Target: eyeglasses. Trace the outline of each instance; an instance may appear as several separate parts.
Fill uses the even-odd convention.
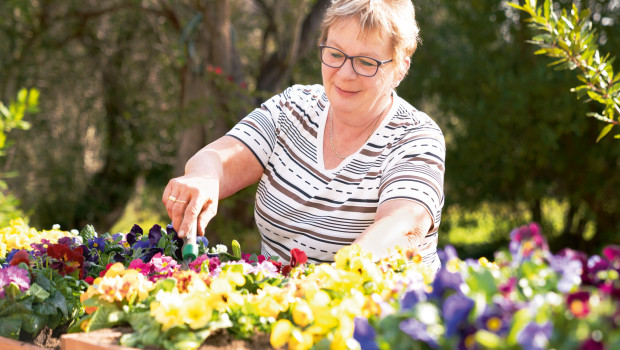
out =
[[[365,56],[348,56],[341,50],[321,44],[319,47],[321,51],[321,60],[323,64],[333,68],[339,68],[343,66],[348,58],[351,60],[353,70],[359,75],[369,77],[376,75],[380,66],[393,61],[392,59],[381,61]]]

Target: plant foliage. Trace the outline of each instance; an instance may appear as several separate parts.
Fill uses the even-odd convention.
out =
[[[603,105],[604,109],[601,114],[592,112],[587,115],[609,124],[602,129],[597,139],[597,142],[609,133],[613,127],[620,124],[620,75],[614,74],[613,63],[616,59],[608,54],[601,54],[598,47],[598,41],[599,37],[592,27],[591,14],[589,8],[579,9],[574,2],[569,12],[563,8],[559,14],[554,11],[554,5],[552,0],[546,0],[540,5],[534,0],[528,0],[522,5],[510,2],[509,5],[525,12],[531,16],[528,20],[538,33],[530,42],[540,47],[536,54],[548,56],[557,59],[549,64],[559,70],[564,69],[577,70],[581,72],[576,76],[582,84],[572,89],[579,98],[586,97]],[[620,140],[620,133],[614,136]]]

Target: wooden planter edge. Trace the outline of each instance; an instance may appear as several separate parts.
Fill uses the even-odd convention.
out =
[[[62,350],[140,350],[138,349],[118,345],[118,341],[123,333],[121,331],[112,329],[103,329],[92,332],[84,333],[72,333],[61,335],[61,346]]]
[[[0,349],[5,350],[45,350],[45,349],[36,345],[29,343],[5,337],[0,337]]]

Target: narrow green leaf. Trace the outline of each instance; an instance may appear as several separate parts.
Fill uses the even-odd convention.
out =
[[[606,126],[601,130],[601,131],[597,139],[596,140],[597,143],[604,137],[609,133],[614,126],[614,124],[610,124]]]
[[[18,93],[17,98],[17,102],[20,104],[26,104],[27,102],[28,90],[24,88],[22,88]]]

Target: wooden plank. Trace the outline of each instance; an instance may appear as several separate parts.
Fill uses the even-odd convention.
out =
[[[65,334],[61,336],[61,346],[62,350],[140,350],[138,349],[118,345],[118,342],[123,333],[122,331],[114,329],[104,329],[86,333],[75,333]]]
[[[45,350],[45,348],[40,347],[33,344],[9,338],[4,337],[0,337],[0,349],[5,350]]]

